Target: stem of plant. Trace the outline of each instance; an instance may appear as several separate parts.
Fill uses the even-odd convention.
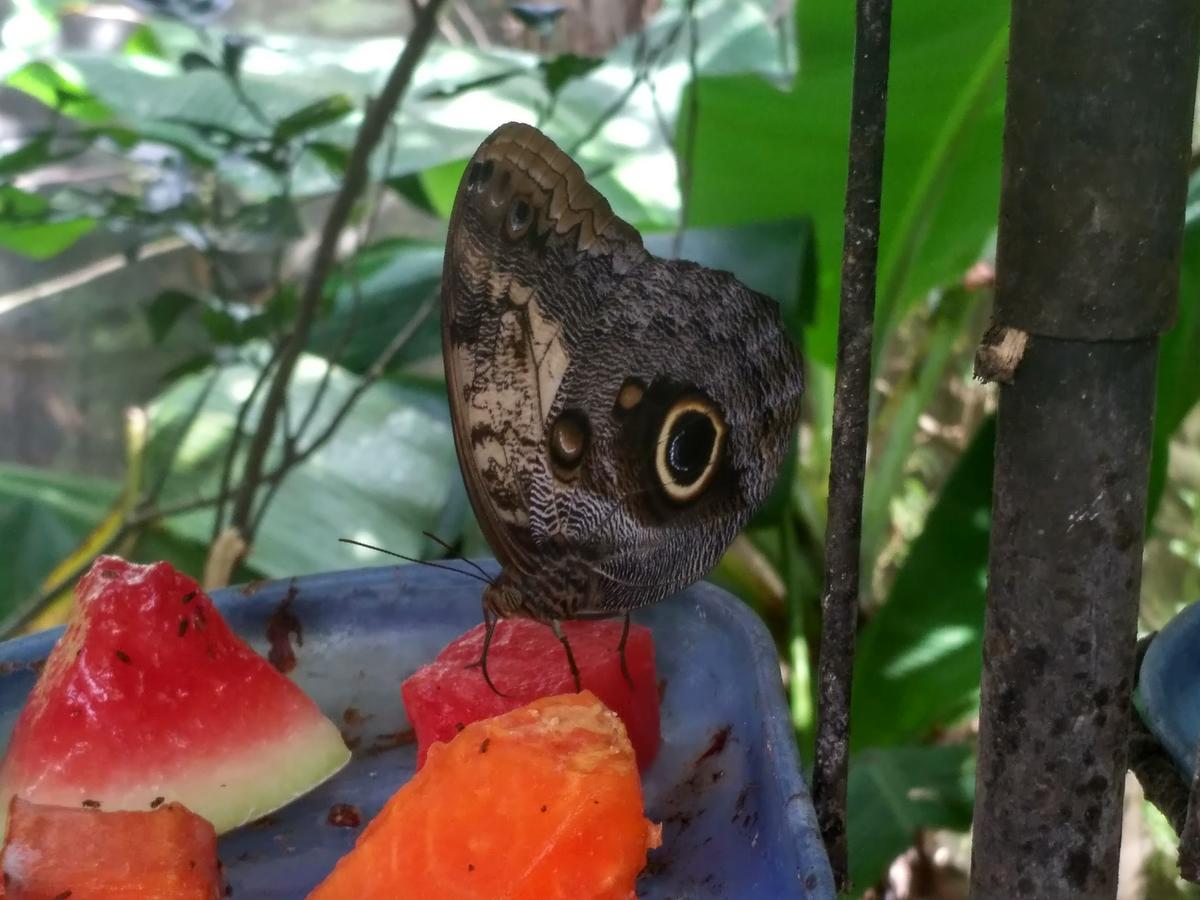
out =
[[[819,662],[820,697],[813,774],[813,800],[838,891],[849,888],[846,816],[851,685],[859,600],[861,530],[871,381],[871,354],[876,285],[890,40],[891,0],[858,0],[840,310],[829,489],[821,648]]]
[[[339,239],[367,182],[370,158],[408,87],[418,64],[434,34],[437,15],[446,0],[428,0],[420,9],[407,42],[377,99],[365,115],[349,159],[343,181],[322,230],[314,261],[299,302],[293,330],[284,345],[247,453],[240,486],[234,500],[231,522],[248,544],[252,542],[255,503],[267,457],[295,366],[308,340],[327,279],[335,263]]]

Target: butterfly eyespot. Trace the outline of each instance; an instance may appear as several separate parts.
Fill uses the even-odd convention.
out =
[[[664,417],[655,446],[655,472],[660,484],[670,499],[679,502],[688,502],[700,496],[712,481],[717,471],[726,435],[726,425],[720,413],[706,400],[693,397],[678,401]]]
[[[639,379],[631,377],[625,380],[618,392],[614,410],[618,414],[628,413],[638,406],[642,401],[645,391],[645,386]]]
[[[468,186],[478,188],[489,181],[494,170],[494,164],[492,160],[487,160],[481,163],[479,162],[473,162],[468,172]]]
[[[509,238],[515,240],[524,235],[532,221],[532,207],[523,197],[516,197],[511,201],[506,219],[506,228]]]
[[[589,430],[586,417],[578,410],[566,410],[561,413],[551,427],[549,437],[549,448],[553,463],[565,470],[571,470],[579,465],[586,450],[589,438]]]

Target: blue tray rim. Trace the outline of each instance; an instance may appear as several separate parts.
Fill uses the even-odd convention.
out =
[[[1191,779],[1196,767],[1198,748],[1188,742],[1168,713],[1174,701],[1167,683],[1172,655],[1178,652],[1178,644],[1191,633],[1200,634],[1200,600],[1187,605],[1157,633],[1147,649],[1138,674],[1137,705],[1138,711],[1145,724],[1169,753],[1181,773]]]

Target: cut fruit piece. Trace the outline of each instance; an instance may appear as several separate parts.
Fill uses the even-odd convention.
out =
[[[280,807],[336,773],[351,757],[336,727],[301,690],[234,634],[196,583],[166,563],[138,566],[115,557],[100,557],[78,584],[75,616],[51,653],[19,718],[0,769],[0,801],[5,812],[14,793],[33,802],[77,807],[90,800],[105,810],[148,810],[154,802],[177,801],[212,823],[219,834]]]
[[[482,653],[485,626],[480,625],[451,642],[434,661],[415,672],[402,686],[404,705],[418,741],[418,767],[422,765],[432,743],[451,740],[465,724],[512,710],[537,698],[571,692],[575,688],[563,647],[549,626],[524,619],[511,619],[498,622],[488,654],[488,672],[500,695],[487,684],[477,663]],[[621,717],[636,752],[639,767],[645,771],[656,755],[660,740],[659,695],[652,637],[648,628],[632,624],[626,644],[626,663],[633,687],[624,679],[618,650],[622,629],[621,621],[566,621],[562,626],[581,674],[581,684]]]
[[[51,900],[68,897],[88,900],[214,900],[223,894],[213,825],[178,804],[166,804],[153,811],[115,812],[29,803],[16,796],[11,803],[7,835],[1,859],[6,900]]]
[[[644,818],[640,782],[631,745],[619,718],[590,692],[543,698],[503,715],[468,725],[450,743],[433,745],[426,764],[388,802],[309,900],[392,900],[440,897],[522,900],[627,900],[634,897],[634,881],[646,862],[646,852],[660,844],[660,828]]]

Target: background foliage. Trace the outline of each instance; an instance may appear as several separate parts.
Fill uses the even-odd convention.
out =
[[[816,646],[849,101],[853,3],[817,0],[787,5],[674,0],[597,56],[555,41],[553,21],[524,23],[509,46],[446,32],[425,51],[408,94],[371,163],[371,188],[359,202],[286,397],[284,425],[271,441],[268,466],[287,476],[262,485],[254,546],[234,578],[272,577],[379,563],[379,557],[335,541],[344,535],[429,559],[444,554],[427,530],[467,554],[486,554],[456,469],[440,372],[436,299],[446,218],[466,159],[488,131],[509,118],[535,122],[575,156],[620,214],[645,232],[651,249],[727,269],[777,299],[810,364],[806,419],[776,494],[713,575],[761,612],[778,639],[803,753],[812,727],[811,665]],[[9,631],[62,621],[72,572],[102,547],[140,559],[165,557],[199,574],[215,535],[214,506],[236,481],[262,405],[261,381],[291,328],[318,228],[345,171],[356,129],[404,41],[320,20],[317,37],[254,28],[227,30],[173,16],[122,18],[101,47],[70,40],[74,12],[34,0],[15,0],[2,29],[3,104],[22,126],[0,146],[0,249],[7,273],[0,287],[0,372],[24,364],[14,349],[43,334],[70,331],[68,386],[44,401],[71,404],[110,365],[142,365],[109,391],[107,414],[81,412],[74,435],[49,444],[0,443],[0,623]],[[863,605],[855,692],[850,824],[854,882],[867,888],[924,829],[966,831],[970,813],[991,485],[994,392],[970,380],[971,353],[990,313],[992,244],[998,196],[1008,3],[914,0],[895,9],[871,450],[864,525],[864,559],[871,574]],[[1200,590],[1200,380],[1200,206],[1189,204],[1181,315],[1162,346],[1143,620],[1155,628]],[[5,395],[7,429],[32,429]]]

